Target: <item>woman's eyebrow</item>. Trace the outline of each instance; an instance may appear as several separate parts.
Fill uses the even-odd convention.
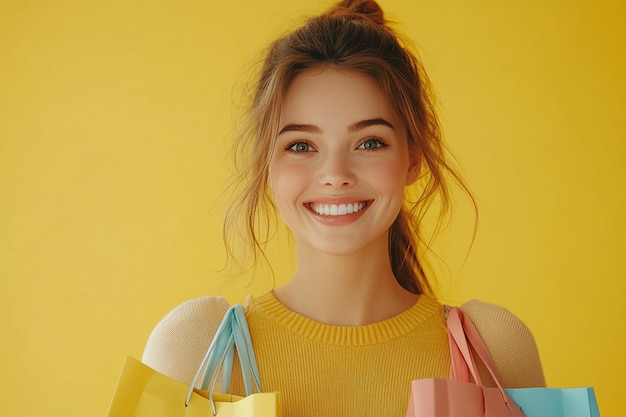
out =
[[[352,124],[348,127],[348,131],[352,133],[366,128],[372,126],[378,125],[382,125],[390,128],[393,130],[395,130],[394,126],[389,122],[382,118],[374,118],[359,121]],[[323,131],[319,126],[310,124],[287,124],[279,131],[278,135],[288,132],[320,133]]]
[[[394,127],[391,123],[386,120],[382,118],[374,118],[372,119],[368,119],[356,122],[352,124],[348,127],[349,132],[353,132],[364,129],[368,127],[378,125],[382,125],[390,128],[395,131]]]
[[[288,124],[279,131],[278,135],[288,132],[293,132],[293,131],[297,132],[312,133],[321,133],[322,129],[318,126],[310,124]]]

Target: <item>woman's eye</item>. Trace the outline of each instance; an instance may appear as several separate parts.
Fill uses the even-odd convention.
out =
[[[381,140],[373,138],[366,140],[360,144],[358,148],[363,149],[376,149],[384,147],[385,145]]]
[[[293,152],[300,153],[309,152],[313,151],[313,148],[309,143],[305,142],[298,142],[289,146],[288,149]]]

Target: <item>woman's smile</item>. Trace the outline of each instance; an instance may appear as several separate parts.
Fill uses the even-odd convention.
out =
[[[304,206],[319,223],[323,225],[336,227],[348,225],[360,219],[373,202],[373,200],[356,200],[353,202],[332,203],[324,202],[315,202],[305,203]]]
[[[359,212],[367,207],[368,202],[357,202],[353,203],[332,204],[318,203],[310,203],[306,205],[317,214],[325,216],[342,216],[350,214],[354,214]]]

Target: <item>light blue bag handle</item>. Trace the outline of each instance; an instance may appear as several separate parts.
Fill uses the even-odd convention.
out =
[[[260,377],[244,312],[242,306],[234,306],[227,319],[230,324],[230,333],[224,353],[220,358],[218,364],[213,372],[210,364],[206,369],[201,388],[207,390],[210,380],[210,393],[212,393],[217,379],[217,375],[221,368],[223,376],[223,389],[227,392],[229,388],[232,370],[234,355],[234,347],[236,347],[239,358],[242,371],[244,386],[247,395],[253,394],[255,384],[259,392],[261,389]],[[227,327],[224,334],[228,335],[228,329]]]
[[[243,307],[239,304],[229,308],[225,314],[190,386],[185,404],[188,405],[195,386],[201,374],[203,374],[200,389],[209,391],[209,396],[213,409],[214,416],[216,412],[213,397],[214,388],[221,369],[223,377],[223,390],[228,393],[234,358],[234,352],[236,348],[241,366],[244,385],[246,395],[253,394],[255,385],[258,392],[262,391],[259,372]]]

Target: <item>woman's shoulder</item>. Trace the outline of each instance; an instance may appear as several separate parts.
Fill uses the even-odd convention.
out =
[[[533,334],[523,321],[504,307],[476,300],[473,300],[464,304],[460,307],[464,314],[473,322],[483,339],[495,362],[498,369],[498,373],[503,386],[510,388],[515,387],[526,387],[545,386],[545,380],[537,346]]]
[[[227,301],[220,297],[211,297],[207,296],[186,301],[175,308],[164,317],[156,326],[149,337],[143,354],[142,361],[149,366],[162,373],[187,384],[191,382],[206,351],[229,305]]]

